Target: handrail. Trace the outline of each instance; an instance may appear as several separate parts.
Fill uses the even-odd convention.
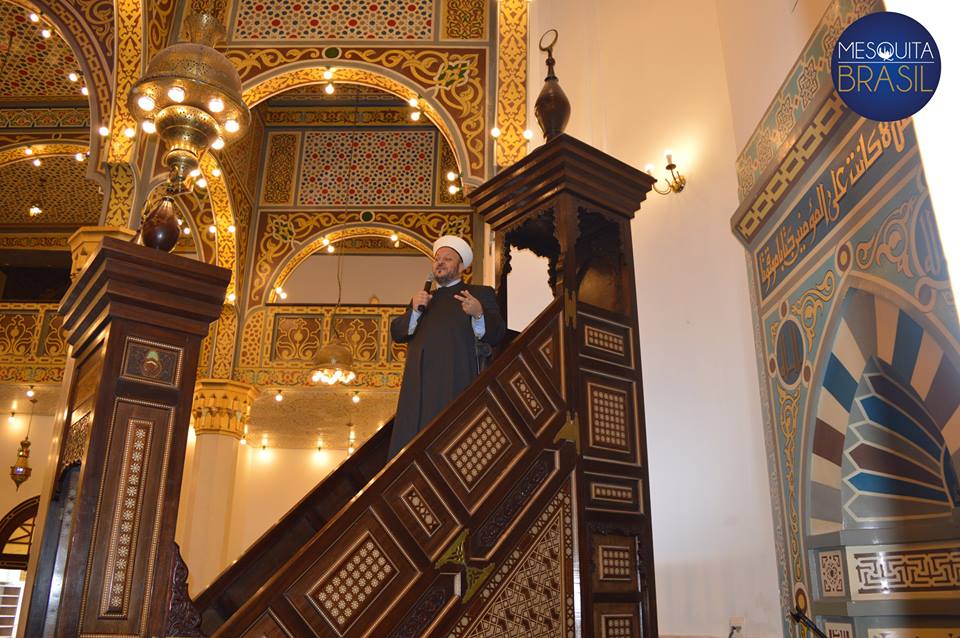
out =
[[[795,610],[789,613],[789,618],[798,624],[801,624],[809,630],[814,632],[819,638],[828,638],[828,636],[816,625],[814,621],[807,616],[798,606]]]

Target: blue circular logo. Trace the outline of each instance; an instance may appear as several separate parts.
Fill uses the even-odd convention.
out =
[[[931,98],[939,83],[941,67],[940,55],[936,43],[925,27],[910,17],[894,12],[878,12],[861,17],[846,28],[836,43],[832,56],[831,71],[834,87],[842,99],[853,111],[871,120],[890,121],[906,118],[920,110]]]

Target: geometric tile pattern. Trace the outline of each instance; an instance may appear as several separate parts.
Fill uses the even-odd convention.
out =
[[[629,451],[629,439],[627,429],[627,392],[613,388],[588,384],[589,394],[590,430],[591,444],[601,447],[611,448],[622,451]]]
[[[307,206],[398,206],[402,205],[429,206],[431,202],[436,132],[432,130],[358,131],[350,132],[349,141],[345,143],[343,131],[314,131],[305,133],[302,169],[297,204]],[[351,166],[351,145],[353,161]]]
[[[927,596],[934,592],[938,596],[960,597],[960,545],[954,544],[945,546],[902,549],[870,547],[848,547],[847,552],[854,599],[893,598],[907,598]]]
[[[602,615],[602,634],[603,638],[632,638],[633,634],[632,616],[628,615]]]
[[[819,562],[821,585],[821,591],[823,596],[844,596],[846,592],[843,575],[842,556],[840,550],[833,550],[819,553]]]
[[[7,101],[15,100],[35,102],[39,99],[45,102],[66,100],[84,102],[79,83],[70,82],[67,77],[69,70],[78,70],[78,64],[67,43],[58,34],[45,40],[41,35],[41,26],[27,20],[27,11],[14,3],[0,2],[0,24],[4,25],[4,40],[11,36],[9,50],[4,50],[2,69],[0,76],[0,100]]]
[[[632,570],[632,553],[629,547],[609,546],[601,546],[598,547],[599,559],[599,578],[602,580],[629,580],[633,577]]]
[[[268,144],[261,199],[263,204],[288,204],[292,202],[298,146],[300,137],[296,134],[271,133],[268,138]]]
[[[374,3],[363,0],[320,0],[315,2],[291,3],[284,0],[240,0],[232,32],[232,40],[419,40],[432,39],[434,2],[410,2],[406,0],[380,0]]]
[[[480,593],[480,598],[489,600],[482,612],[463,634],[463,624],[458,625],[450,635],[467,638],[511,638],[517,636],[528,638],[554,638],[567,635],[565,621],[570,600],[565,589],[565,569],[572,552],[569,524],[569,497],[562,490],[530,531],[537,536],[526,550],[514,550],[490,581],[494,583]]]
[[[327,578],[319,583],[309,594],[319,605],[326,618],[342,632],[350,625],[353,618],[361,613],[368,604],[374,599],[397,572],[396,567],[392,564],[374,539],[368,534],[356,547],[353,552],[343,559]]]
[[[402,499],[405,504],[414,515],[430,537],[441,527],[440,521],[432,511],[429,506],[414,486],[412,486],[403,493]]]
[[[465,435],[447,457],[448,461],[469,490],[510,444],[508,437],[494,419],[490,413],[485,411],[474,427]]]
[[[623,355],[625,351],[625,344],[622,336],[587,325],[585,328],[585,344],[618,355]]]
[[[99,218],[103,197],[98,191],[97,185],[85,178],[87,162],[78,162],[72,157],[53,156],[43,158],[41,167],[36,167],[24,155],[24,160],[15,162],[0,168],[0,224],[31,225],[57,225],[70,226],[95,225]],[[28,213],[28,207],[37,203],[42,209],[42,215],[31,217]]]
[[[517,393],[517,394],[522,401],[524,406],[529,412],[532,417],[536,418],[543,411],[543,407],[537,399],[535,394],[533,393],[522,373],[518,373],[510,380],[510,384]]]
[[[106,580],[100,614],[126,615],[129,597],[130,582],[133,572],[132,561],[139,524],[147,465],[146,453],[149,448],[149,441],[153,422],[130,418],[127,425],[128,430],[124,449],[120,483],[116,501],[118,505],[116,510],[110,537]]]

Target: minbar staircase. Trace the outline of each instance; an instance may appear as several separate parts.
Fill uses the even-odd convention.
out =
[[[652,178],[568,136],[560,135],[471,193],[471,204],[495,233],[498,298],[505,314],[511,248],[528,249],[547,259],[554,301],[506,348],[482,374],[395,458],[386,463],[387,425],[342,466],[320,484],[196,599],[205,634],[221,637],[453,638],[502,637],[655,637],[657,633],[641,379],[630,221],[653,183]],[[103,636],[195,635],[197,620],[189,600],[184,600],[183,573],[171,541],[149,547],[165,560],[151,597],[136,589],[129,607],[143,610],[143,622],[80,614],[79,622]],[[46,626],[77,627],[76,618],[37,604],[36,619],[46,613]],[[79,570],[64,582],[64,590],[91,586]],[[49,562],[56,573],[58,527],[50,533]],[[92,556],[109,564],[110,554],[94,542]],[[183,458],[183,441],[175,436],[170,458]],[[89,528],[87,519],[73,519],[73,530]],[[177,421],[174,431],[185,438],[186,422]],[[134,575],[141,574],[146,561],[131,568]],[[171,403],[187,395],[170,392]]]

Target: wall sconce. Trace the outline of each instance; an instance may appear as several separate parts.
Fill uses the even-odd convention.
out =
[[[686,178],[677,171],[677,167],[673,160],[672,151],[666,150],[664,153],[667,164],[666,163],[665,170],[669,171],[670,177],[663,180],[667,183],[667,187],[662,190],[658,188],[656,182],[652,188],[658,193],[662,195],[666,195],[672,192],[677,193],[682,192],[686,184]],[[647,164],[645,168],[646,173],[653,176],[654,164]]]

